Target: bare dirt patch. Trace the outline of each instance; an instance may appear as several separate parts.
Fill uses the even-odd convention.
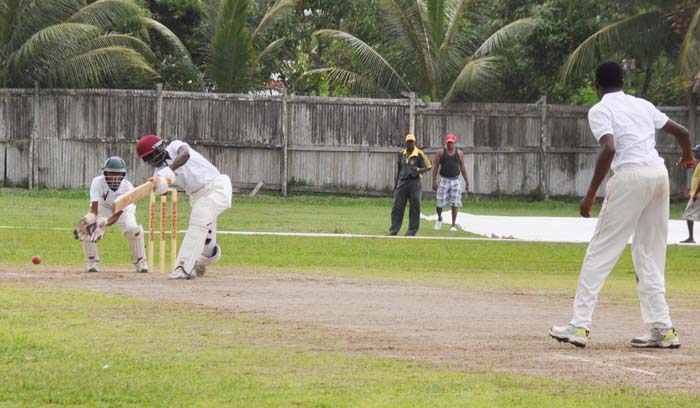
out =
[[[572,299],[564,294],[482,289],[448,288],[399,284],[385,280],[284,273],[252,273],[240,270],[215,269],[202,278],[192,281],[168,281],[158,273],[138,274],[119,270],[89,274],[63,268],[39,267],[25,269],[0,267],[0,282],[21,282],[56,285],[167,302],[185,303],[272,319],[298,327],[321,328],[329,333],[328,342],[334,350],[434,362],[477,372],[507,372],[573,381],[700,393],[700,328],[700,310],[693,308],[672,308],[672,317],[681,336],[682,348],[675,350],[639,350],[629,346],[629,340],[644,331],[637,307],[616,305],[601,301],[596,311],[591,343],[584,350],[558,343],[547,336],[548,326],[565,323],[569,319]]]

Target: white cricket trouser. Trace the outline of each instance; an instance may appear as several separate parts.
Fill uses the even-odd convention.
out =
[[[183,239],[178,256],[178,266],[183,267],[186,273],[191,274],[197,259],[200,255],[211,256],[211,254],[204,254],[205,246],[212,249],[216,244],[215,234],[216,230],[216,219],[222,212],[231,207],[232,191],[231,181],[227,175],[220,175],[209,184],[190,196],[191,211],[188,229]]]
[[[642,321],[650,327],[672,327],[669,308],[665,298],[665,280],[664,276],[669,212],[669,182],[666,168],[629,165],[617,170],[606,186],[606,195],[593,236],[587,249],[579,279],[574,302],[572,325],[589,329],[600,290],[624,249],[631,235],[633,234],[632,255],[637,278],[637,290],[640,301]]]

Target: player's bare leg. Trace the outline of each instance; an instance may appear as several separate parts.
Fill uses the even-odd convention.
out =
[[[450,231],[457,231],[456,222],[457,217],[459,208],[454,206],[452,207],[451,208],[452,222]]]
[[[692,220],[686,220],[687,222],[688,234],[689,232],[688,238],[680,242],[683,243],[695,243],[693,235],[693,225],[694,221]]]
[[[440,230],[442,225],[443,220],[442,215],[442,207],[436,207],[436,212],[438,216],[438,219],[434,227],[435,230]]]

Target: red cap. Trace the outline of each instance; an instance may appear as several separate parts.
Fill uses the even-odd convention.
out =
[[[138,140],[137,145],[137,153],[139,158],[142,158],[154,152],[157,145],[162,142],[158,136],[154,135],[146,135]]]
[[[445,137],[445,141],[446,143],[451,142],[456,143],[457,138],[455,134],[449,134]]]

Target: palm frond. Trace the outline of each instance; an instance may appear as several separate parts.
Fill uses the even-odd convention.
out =
[[[212,42],[211,55],[211,61],[208,68],[211,75],[216,84],[217,90],[221,92],[240,92],[247,91],[252,85],[250,81],[250,70],[254,64],[250,40],[246,25],[248,14],[248,0],[223,0],[220,9],[220,16]]]
[[[509,42],[517,38],[530,34],[536,25],[536,20],[532,18],[524,18],[522,19],[516,20],[499,29],[483,42],[479,48],[475,51],[474,56],[477,58],[489,55],[495,51],[500,49]]]
[[[134,3],[130,0],[98,0],[80,9],[67,20],[69,22],[80,22],[90,24],[107,31],[120,26],[125,20],[135,17],[141,18],[143,13],[141,9]]]
[[[445,35],[447,25],[446,14],[446,0],[425,0],[425,6],[427,9],[427,16],[426,27],[430,37],[433,48],[436,47],[443,42]]]
[[[95,87],[105,82],[105,80],[118,78],[131,70],[137,71],[150,78],[155,78],[159,75],[151,67],[141,54],[129,48],[118,46],[112,46],[88,51],[72,57],[67,60],[46,78],[50,83],[67,84],[74,87]]]
[[[384,12],[382,18],[385,22],[385,29],[389,38],[398,43],[400,50],[398,63],[416,76],[417,82],[425,84],[429,88],[429,92],[433,93],[436,77],[435,59],[433,53],[434,47],[431,45],[425,22],[427,12],[421,0],[408,1],[404,0],[384,0],[383,5]]]
[[[478,85],[488,83],[499,77],[496,63],[500,60],[496,57],[488,56],[470,60],[467,62],[443,99],[442,103],[446,105],[454,101],[459,95],[464,94],[479,95],[479,90]]]
[[[465,7],[465,0],[453,0],[448,2],[446,13],[447,21],[447,29],[440,45],[440,52],[441,60],[445,61],[448,50],[452,47],[454,38],[458,32],[460,21],[464,15]]]
[[[690,76],[693,76],[700,72],[700,8],[698,8],[693,16],[682,45],[679,60],[680,66],[683,73]]]
[[[6,53],[9,54],[15,51],[30,37],[36,32],[49,26],[63,22],[71,15],[79,9],[80,4],[74,0],[54,0],[32,1],[20,0],[8,8],[8,17],[11,22],[6,28],[9,34],[6,38],[5,47]]]
[[[107,33],[107,34],[96,37],[85,43],[81,50],[83,52],[94,49],[116,47],[122,47],[131,49],[137,52],[147,59],[155,59],[155,55],[147,44],[140,39],[127,34],[113,33]]]
[[[657,9],[647,12],[632,16],[611,24],[603,28],[589,37],[576,48],[568,57],[561,71],[561,82],[565,83],[570,76],[593,68],[600,58],[613,52],[618,52],[624,49],[628,49],[631,41],[636,39],[640,46],[656,46],[652,36],[658,36],[658,28],[664,21],[665,14]],[[651,43],[644,44],[645,40]]]
[[[255,41],[257,35],[265,31],[272,23],[281,18],[282,18],[295,8],[297,0],[278,0],[267,12],[263,17],[251,36],[251,40]]]
[[[346,87],[352,91],[354,95],[369,96],[388,96],[387,92],[382,92],[382,88],[375,82],[371,76],[361,74],[347,70],[336,68],[324,68],[320,69],[316,69],[304,72],[299,79],[299,81],[306,77],[321,76],[326,76],[329,82],[337,86],[341,86]]]
[[[102,31],[96,27],[88,24],[76,23],[64,23],[54,25],[43,29],[37,32],[28,39],[17,51],[10,55],[10,64],[13,70],[18,72],[27,66],[49,66],[61,63],[63,53],[77,51],[81,43],[97,37],[102,34]]]
[[[375,50],[370,46],[356,37],[343,31],[325,29],[316,31],[311,35],[321,38],[328,38],[338,40],[341,44],[345,45],[345,49],[352,54],[367,73],[371,73],[376,79],[377,83],[386,90],[391,93],[399,89],[408,89],[408,87],[396,70]]]
[[[169,28],[157,21],[150,18],[144,18],[143,20],[147,28],[151,29],[155,32],[162,38],[163,38],[170,49],[180,61],[187,63],[189,65],[194,66],[189,52],[185,46],[180,40],[175,33],[172,32]]]
[[[269,59],[269,58],[273,57],[276,52],[284,46],[286,40],[283,38],[274,41],[269,44],[265,49],[258,54],[258,59],[259,63],[263,63]]]

